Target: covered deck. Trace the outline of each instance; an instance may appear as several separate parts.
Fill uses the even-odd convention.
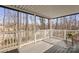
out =
[[[5,6],[0,6],[0,52],[13,53],[13,52],[16,53],[78,53],[79,51],[79,15],[78,10],[79,12],[79,6],[54,6],[56,5],[52,6],[42,6],[36,5],[38,6],[28,5],[5,5],[7,6],[3,5]]]

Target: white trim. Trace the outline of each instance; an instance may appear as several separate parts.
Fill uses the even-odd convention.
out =
[[[29,41],[31,42],[25,43],[20,45],[19,48],[22,48],[20,47],[30,44],[35,42],[33,41]]]

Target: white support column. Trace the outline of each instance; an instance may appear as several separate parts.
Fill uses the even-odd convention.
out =
[[[20,15],[19,17],[19,12],[17,12],[17,20],[16,29],[17,35],[16,33],[17,37],[16,37],[18,41],[17,44],[18,42],[18,48],[21,48],[21,41],[19,28],[19,19]]]
[[[34,13],[34,25],[35,23],[34,28],[34,43],[36,43],[36,15]]]

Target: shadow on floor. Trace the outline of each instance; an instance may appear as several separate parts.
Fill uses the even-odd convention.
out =
[[[67,46],[68,47],[61,46],[61,44],[59,43],[62,43],[62,41],[57,44],[53,46],[44,52],[45,53],[79,53],[79,48],[77,47],[73,48],[75,47],[70,45],[72,44],[69,42],[68,41],[68,45],[65,40],[63,41]],[[64,44],[62,44],[62,45],[63,45]]]
[[[9,51],[3,53],[19,53],[18,49],[16,49]]]

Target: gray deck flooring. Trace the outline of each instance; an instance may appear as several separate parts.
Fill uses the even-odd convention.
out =
[[[75,46],[69,45],[71,46],[68,46],[69,44],[66,46],[61,46],[59,43],[55,45],[50,48],[43,53],[79,53],[79,46],[75,44],[73,45]],[[66,41],[62,41],[65,43],[66,43]],[[68,43],[70,43],[69,41]],[[62,45],[64,45],[63,43]],[[61,41],[61,43],[62,43],[62,42]]]
[[[71,53],[72,52],[71,48],[65,48],[57,46],[54,46],[52,47],[43,53],[66,53],[70,52]]]
[[[71,42],[67,42],[69,43],[67,45],[65,40],[57,39],[49,38],[51,39],[46,39],[38,42],[34,44],[35,43],[30,44],[25,46],[20,49],[16,49],[11,51],[5,52],[8,53],[79,53],[79,44],[72,46],[71,47]]]

